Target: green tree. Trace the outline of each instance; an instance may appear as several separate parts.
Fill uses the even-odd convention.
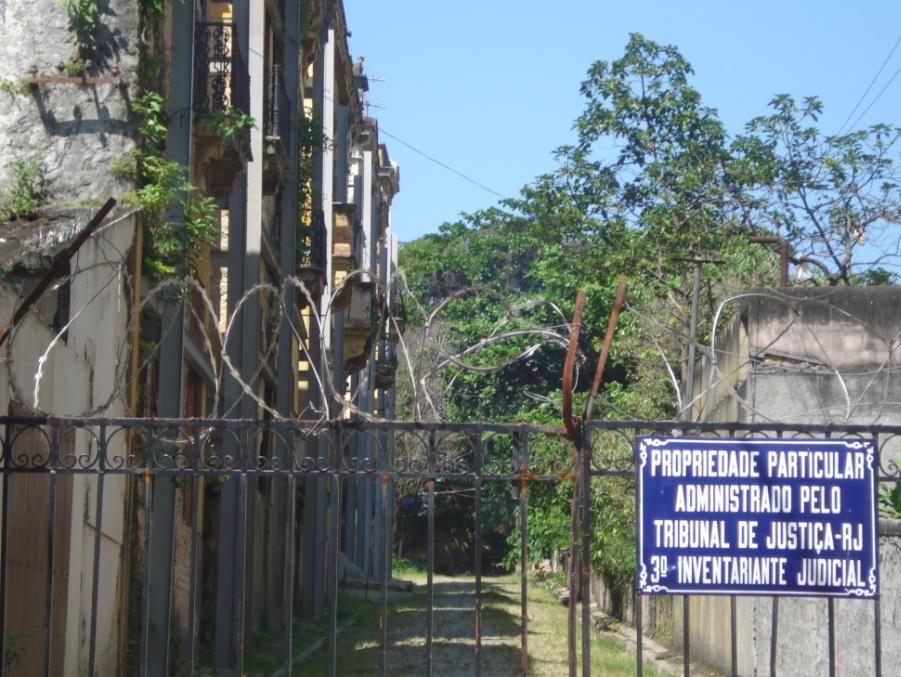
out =
[[[788,97],[776,97],[772,114],[753,120],[742,134],[731,140],[718,117],[691,84],[692,68],[676,49],[633,34],[621,59],[595,62],[581,88],[586,108],[574,123],[575,141],[556,150],[557,168],[524,187],[518,197],[474,213],[402,247],[400,254],[412,297],[410,323],[422,327],[417,340],[427,340],[440,321],[441,349],[432,353],[430,383],[440,391],[445,415],[455,420],[514,420],[558,423],[564,341],[536,331],[543,326],[565,337],[575,295],[580,288],[589,294],[579,347],[585,359],[575,398],[584,403],[589,380],[584,368],[597,359],[618,279],[629,280],[629,309],[621,317],[596,415],[613,418],[670,418],[679,413],[675,393],[686,372],[691,272],[698,258],[704,259],[699,341],[708,339],[711,319],[721,300],[740,289],[774,284],[779,263],[774,253],[747,240],[753,234],[780,234],[795,247],[795,260],[816,259],[821,282],[874,282],[894,279],[888,271],[854,269],[860,229],[867,237],[896,223],[898,195],[892,158],[897,134],[884,126],[831,138],[806,125],[820,112],[817,100],[808,98],[800,108]],[[631,576],[634,558],[633,487],[616,478],[596,489],[593,564],[618,581]],[[544,557],[568,537],[570,491],[530,490],[529,527],[534,531],[533,556]],[[565,450],[551,446],[544,454],[565,459]],[[603,446],[621,455],[631,452],[612,443]],[[504,334],[504,341],[484,340]]]

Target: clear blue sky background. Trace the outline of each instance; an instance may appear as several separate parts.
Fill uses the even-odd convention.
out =
[[[823,130],[835,133],[845,120],[901,34],[901,1],[892,0],[645,0],[632,2],[505,0],[345,0],[353,58],[364,55],[367,74],[385,81],[371,81],[369,99],[382,129],[504,195],[515,195],[521,186],[554,167],[553,149],[573,139],[571,124],[583,107],[578,88],[591,62],[619,58],[631,32],[639,32],[656,41],[676,45],[695,68],[695,84],[707,104],[717,109],[728,130],[738,132],[749,119],[764,112],[773,94],[819,95],[824,102]],[[390,137],[383,138],[401,169],[401,191],[394,203],[391,223],[403,242],[436,230],[442,222],[455,220],[460,212],[491,206],[498,198],[432,163]],[[901,123],[901,77],[900,73],[860,123]],[[897,48],[855,118],[901,66],[901,47]]]

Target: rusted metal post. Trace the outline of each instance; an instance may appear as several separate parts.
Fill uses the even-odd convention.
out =
[[[572,417],[572,401],[573,369],[578,348],[578,344],[586,295],[584,291],[578,291],[576,298],[571,331],[564,365],[562,391],[563,422],[568,434],[574,439],[578,436],[577,422]]]
[[[618,285],[601,352],[598,361],[585,411],[584,420],[590,420],[593,412],[595,399],[600,387],[601,381],[618,322],[619,313],[624,302],[627,284],[625,280],[621,280]]]

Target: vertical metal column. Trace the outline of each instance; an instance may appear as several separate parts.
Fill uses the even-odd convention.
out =
[[[233,627],[237,675],[244,675],[244,652],[246,629],[246,599],[245,594],[247,578],[246,574],[247,564],[247,545],[248,511],[247,507],[248,497],[248,478],[245,465],[241,470],[240,475],[235,479],[238,483],[237,532],[237,554],[235,568],[234,608],[231,610],[234,615]],[[247,448],[249,440],[253,438],[253,434],[247,434],[244,447]]]
[[[835,677],[836,671],[835,627],[835,601],[833,597],[829,597],[827,600],[828,624],[828,644],[829,666],[829,673],[830,677]]]
[[[95,676],[96,643],[100,574],[100,563],[103,507],[104,477],[106,466],[107,443],[106,426],[101,423],[98,434],[98,461],[97,494],[95,510],[95,534],[94,542],[92,590],[89,648],[88,675]]]
[[[50,486],[49,504],[48,543],[46,577],[45,605],[44,646],[44,676],[48,677],[51,673],[51,651],[53,618],[52,613],[53,568],[55,552],[55,537],[57,498],[57,475],[56,471],[59,461],[59,426],[54,426],[51,438],[48,466],[50,470],[48,479]]]
[[[387,537],[390,531],[386,523],[382,533],[381,550],[382,563],[380,569],[380,642],[380,674],[384,677],[388,676],[388,651],[389,645],[388,626],[387,589],[390,568],[391,544]],[[388,486],[389,478],[386,473],[393,469],[386,466],[382,467],[381,485],[381,521],[387,522],[389,512],[387,508],[388,502]]]
[[[525,677],[528,670],[528,585],[527,581],[528,559],[528,514],[529,462],[528,433],[515,433],[514,437],[518,455],[518,469],[520,477],[519,490],[520,563],[521,625],[520,674]]]
[[[191,497],[191,520],[190,526],[191,532],[189,584],[188,623],[186,642],[188,649],[188,673],[189,677],[194,674],[196,646],[195,627],[196,623],[197,581],[198,574],[199,516],[201,485],[200,473],[201,447],[200,425],[195,425],[193,432],[192,456]]]
[[[336,427],[329,473],[329,482],[330,486],[329,499],[328,522],[329,526],[327,563],[328,569],[329,632],[329,674],[333,677],[337,677],[337,635],[339,559],[340,545],[340,528],[341,508],[340,481],[341,451],[343,446],[342,431],[340,424]]]
[[[435,536],[435,499],[436,445],[434,432],[430,432],[428,438],[428,463],[427,496],[428,503],[427,510],[427,581],[426,636],[426,677],[431,677],[433,668],[434,600],[434,558]]]
[[[334,233],[333,202],[335,178],[334,164],[335,114],[335,59],[336,39],[330,16],[323,25],[323,39],[321,51],[321,90],[317,92],[321,105],[323,138],[332,142],[323,144],[319,157],[320,197],[326,229],[326,280],[321,302],[322,335],[321,372],[326,390],[322,397],[327,409],[334,415],[335,403],[330,389],[340,382],[338,374],[332,384],[327,383],[328,363],[331,359],[334,372],[340,371],[343,350],[336,347],[334,339],[337,334],[339,338],[343,327],[338,326],[331,312],[331,298],[334,291]],[[317,614],[322,611],[325,598],[326,524],[326,495],[328,483],[325,477],[317,476],[314,508],[315,514],[313,586],[313,613]],[[340,454],[342,449],[334,449],[333,454]],[[320,452],[325,453],[324,447],[320,446]]]
[[[591,671],[590,649],[591,631],[591,600],[590,577],[591,481],[591,450],[590,437],[584,425],[581,430],[581,438],[580,442],[582,458],[581,478],[582,482],[581,509],[582,513],[581,536],[582,542],[580,591],[582,595],[582,671],[583,677],[590,677]]]
[[[155,540],[149,547],[153,557],[147,561],[147,575],[154,593],[149,601],[152,630],[148,637],[148,668],[152,674],[168,673],[169,629],[171,606],[172,572],[174,553],[174,530],[176,490],[173,477],[161,477],[155,480],[152,502],[145,503],[145,511],[152,512],[157,527],[152,535]],[[170,86],[168,96],[169,124],[166,143],[168,159],[178,163],[189,173],[191,164],[194,32],[194,3],[175,3],[172,7]],[[184,296],[165,298],[162,323],[163,331],[159,346],[157,403],[156,412],[159,417],[179,417],[181,410],[184,317]],[[185,215],[177,205],[169,205],[167,218],[172,222],[183,223]],[[177,275],[184,271],[184,265],[176,267]]]
[[[873,599],[874,625],[874,676],[881,677],[882,660],[881,621],[880,598]],[[875,440],[875,448],[876,456],[873,477],[874,486],[873,493],[875,503],[874,510],[874,515],[879,515],[879,475],[881,467],[881,447],[878,437]],[[879,540],[879,522],[877,518],[876,523],[876,531],[877,547]]]
[[[297,231],[299,222],[298,188],[299,168],[299,142],[298,133],[300,102],[299,97],[300,78],[299,61],[300,0],[286,0],[283,5],[284,21],[284,47],[282,71],[285,84],[288,115],[288,138],[283,140],[287,153],[287,162],[279,194],[280,210],[279,266],[282,280],[283,297],[278,341],[276,410],[285,418],[293,418],[295,394],[299,377],[293,328],[299,328],[300,318],[297,311],[295,287],[283,284],[286,277],[295,275],[297,264]],[[277,625],[287,623],[286,641],[290,650],[290,636],[292,596],[284,594],[293,589],[293,556],[286,551],[291,538],[290,529],[281,530],[277,528],[280,520],[293,515],[293,477],[286,477],[284,482],[274,481],[272,485],[274,522],[272,530],[273,546],[273,571],[282,563],[281,587],[273,580],[271,588],[274,592],[280,587],[283,594],[272,596],[272,617]],[[287,444],[284,437],[277,436],[276,453],[284,468],[293,468],[293,444]],[[286,432],[287,439],[293,443],[293,434]]]
[[[643,602],[639,582],[640,563],[639,559],[640,555],[638,548],[636,548],[635,559],[636,567],[635,571],[634,588],[636,632],[636,674],[641,677],[643,673]],[[639,480],[639,465],[636,457],[635,466],[635,526],[636,538],[638,534],[641,499],[641,484]],[[632,439],[637,440],[639,431],[635,429]],[[637,455],[637,448],[634,453]]]
[[[475,477],[474,481],[475,521],[474,563],[475,585],[475,601],[474,618],[475,640],[475,671],[476,677],[481,677],[482,671],[482,580],[482,573],[481,569],[482,559],[482,471],[484,460],[484,452],[481,434],[476,434],[474,449],[474,467]]]
[[[154,441],[153,433],[148,430],[145,444],[144,491],[145,519],[144,530],[144,570],[141,600],[141,623],[139,653],[139,676],[144,677],[148,675],[163,674],[150,672],[148,664],[150,644],[150,578],[148,574],[149,564],[153,555],[153,534],[154,510],[146,510],[146,506],[153,506],[155,474],[151,472]]]
[[[0,514],[0,656],[6,656],[6,635],[5,616],[8,552],[9,483],[12,454],[11,427],[8,423],[4,427],[2,457],[3,476],[2,481],[2,514]],[[0,677],[3,677],[5,670],[4,661],[0,659]]]

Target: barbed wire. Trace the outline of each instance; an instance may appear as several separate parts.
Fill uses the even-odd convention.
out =
[[[415,420],[443,420],[443,408],[431,386],[438,380],[447,389],[461,373],[493,374],[533,357],[545,347],[566,351],[571,327],[560,306],[540,298],[512,304],[498,291],[481,285],[459,289],[426,308],[412,291],[402,268],[386,281],[366,270],[352,270],[334,287],[323,305],[301,279],[289,275],[278,285],[262,281],[228,302],[228,316],[220,317],[221,298],[217,287],[208,289],[194,277],[165,279],[146,291],[134,306],[135,281],[129,269],[128,256],[110,235],[136,213],[131,211],[100,227],[91,237],[92,253],[83,248],[73,260],[70,273],[47,290],[50,295],[92,273],[96,281],[56,331],[31,332],[28,321],[14,326],[5,347],[4,364],[12,396],[36,414],[90,416],[108,414],[116,404],[128,412],[128,393],[156,359],[167,335],[181,325],[171,316],[153,345],[143,351],[136,368],[129,368],[133,336],[148,309],[157,311],[174,300],[185,302],[186,336],[193,336],[209,368],[210,397],[203,418],[232,418],[241,398],[248,398],[260,411],[278,420],[286,416],[261,394],[260,381],[276,353],[285,321],[306,372],[300,373],[320,397],[307,397],[300,418],[323,422],[352,416],[367,421],[384,420],[361,402],[364,389],[374,385],[363,377],[350,389],[346,378],[336,384],[334,360],[342,360],[324,330],[344,307],[340,301],[350,287],[365,279],[376,306],[369,329],[364,363],[378,363],[386,341],[394,342],[399,359],[395,365],[411,388],[409,417]],[[866,317],[833,301],[839,290],[807,288],[803,295],[767,290],[730,293],[719,301],[709,323],[709,342],[695,341],[704,383],[692,393],[684,392],[682,355],[691,338],[651,309],[632,302],[624,308],[645,331],[673,392],[674,411],[712,414],[725,396],[754,421],[785,422],[806,414],[775,410],[756,402],[756,392],[739,392],[743,372],[790,368],[795,373],[809,373],[834,382],[840,400],[812,404],[805,416],[848,422],[868,416],[878,420],[895,404],[891,399],[890,381],[898,367],[895,363],[901,327],[888,337]],[[111,364],[92,364],[92,369],[111,373],[112,387],[82,412],[54,412],[45,382],[52,367],[52,356],[72,333],[86,337],[100,329],[116,333],[116,350],[105,355],[95,353],[90,360],[111,359]],[[784,307],[785,321],[759,345],[750,343],[736,352],[725,343],[724,319],[741,313],[740,308],[754,299]],[[815,306],[825,307],[832,321],[841,321],[862,341],[882,348],[865,370],[848,371],[846,351],[830,344],[822,337],[823,322],[810,319],[804,312]],[[463,343],[453,334],[452,319],[445,320],[455,303],[477,296],[481,304],[495,304],[495,319],[484,335]],[[252,302],[277,311],[260,318],[259,355],[250,366],[234,362],[244,329],[242,314]],[[115,297],[115,327],[92,327],[92,308],[106,302]],[[804,337],[812,354],[777,355],[773,352],[787,336]],[[390,301],[397,294],[420,320],[415,333],[405,336],[405,320]],[[32,369],[16,362],[17,345],[25,339],[34,352],[36,339],[43,341]],[[550,393],[533,392],[524,383],[523,396],[549,405],[555,402]],[[225,403],[225,381],[232,382],[240,395]],[[617,417],[629,414],[621,406],[601,400]],[[302,318],[294,301],[298,294],[307,310]],[[579,352],[578,366],[584,367],[587,357]]]

